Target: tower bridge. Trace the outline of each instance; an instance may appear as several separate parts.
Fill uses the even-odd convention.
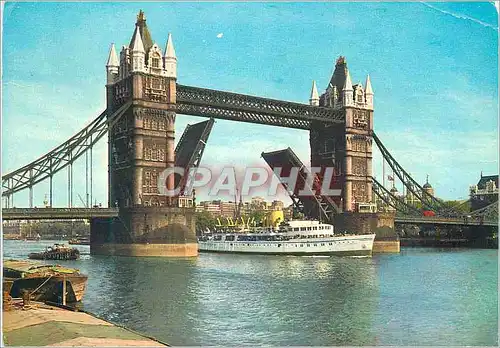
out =
[[[446,206],[425,188],[419,185],[395,159],[374,132],[374,92],[368,75],[364,84],[353,84],[345,57],[337,58],[334,72],[324,93],[320,95],[313,81],[309,104],[304,104],[183,85],[177,82],[177,58],[170,33],[164,49],[152,40],[143,11],[138,15],[130,43],[122,47],[118,56],[113,43],[106,66],[107,80],[106,84],[107,108],[89,125],[47,154],[15,171],[2,176],[2,195],[5,199],[4,217],[44,218],[74,215],[91,219],[92,238],[91,245],[93,253],[172,256],[197,254],[193,206],[179,204],[180,197],[168,197],[159,192],[157,182],[164,169],[180,166],[188,170],[199,165],[215,119],[228,120],[307,130],[310,134],[311,166],[321,168],[320,172],[314,174],[314,180],[326,180],[326,169],[332,167],[334,174],[328,187],[340,190],[341,196],[318,195],[311,197],[300,196],[297,191],[289,190],[294,206],[310,217],[330,221],[339,228],[361,232],[393,229],[395,212],[404,216],[395,218],[405,222],[450,223],[462,221],[466,224],[494,224],[491,219],[463,219],[463,214]],[[86,156],[86,183],[90,179],[90,202],[92,202],[92,167],[88,168],[88,155],[92,164],[92,147],[107,134],[108,140],[108,157],[109,211],[72,209],[73,163],[82,156]],[[417,209],[383,187],[372,175],[372,148],[375,143],[395,175],[420,203],[422,208]],[[262,155],[271,168],[300,166],[302,184],[306,186],[308,174],[299,158],[289,148]],[[68,210],[62,211],[52,207],[53,197],[52,181],[55,173],[68,169]],[[174,150],[175,122],[178,113],[210,118],[187,128]],[[33,209],[33,187],[46,179],[50,182],[49,209]],[[22,211],[14,209],[14,193],[29,189],[29,208]],[[171,175],[166,178],[166,186],[170,191],[186,182]],[[431,219],[421,216],[422,209],[431,210],[437,215]],[[499,211],[495,204],[486,210],[492,217],[491,210]]]

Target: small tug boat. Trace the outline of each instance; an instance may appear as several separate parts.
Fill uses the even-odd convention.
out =
[[[211,235],[200,237],[198,241],[198,247],[200,252],[247,253],[254,254],[287,255],[334,255],[367,256],[372,254],[375,234],[364,234],[334,233],[334,226],[314,220],[291,220],[280,225],[278,229],[245,229],[238,231],[215,233]]]
[[[31,259],[44,260],[75,260],[79,258],[79,253],[78,249],[69,247],[63,244],[55,244],[51,247],[47,247],[44,252],[34,253],[30,253],[27,257]]]
[[[9,295],[14,298],[20,298],[26,290],[29,294],[31,299],[35,301],[39,301],[43,302],[48,301],[62,303],[62,297],[64,288],[63,283],[66,283],[66,303],[78,302],[82,300],[86,287],[88,277],[80,273],[78,269],[68,268],[58,265],[53,265],[38,263],[33,261],[21,260],[11,260],[3,260],[3,275],[4,289],[10,287]]]

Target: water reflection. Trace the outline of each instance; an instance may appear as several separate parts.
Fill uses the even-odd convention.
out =
[[[380,255],[364,258],[334,257],[293,257],[253,255],[201,254],[199,258],[185,259],[111,257],[88,255],[88,246],[78,246],[84,255],[77,261],[59,261],[66,266],[78,268],[89,276],[88,289],[84,299],[84,308],[117,323],[156,337],[173,345],[276,345],[495,345],[497,341],[498,319],[497,266],[498,256],[495,250],[451,250],[444,252],[433,249],[404,249],[400,255]],[[39,251],[53,242],[40,242],[4,241],[4,256],[25,258],[29,252]]]
[[[376,343],[384,345],[395,344],[404,346],[419,345],[436,345],[438,341],[445,345],[496,345],[498,332],[498,278],[496,250],[451,250],[417,249],[406,249],[400,256],[394,255],[377,256],[376,260],[379,265],[378,269],[381,291],[380,304],[373,330],[377,333]],[[486,265],[483,261],[489,259],[490,254],[494,254],[496,261]]]
[[[178,333],[187,329],[190,331],[193,324],[193,313],[199,312],[196,294],[199,292],[198,283],[194,278],[197,259],[182,259],[115,257],[97,256],[93,258],[96,264],[89,270],[99,282],[92,283],[94,289],[89,288],[89,297],[84,300],[85,308],[101,315],[108,320],[122,323],[133,329],[147,333],[172,344],[193,344],[195,341],[183,340],[190,337],[183,337],[181,342]],[[102,287],[106,289],[105,293],[95,287]],[[100,296],[94,295],[100,292]]]
[[[347,258],[323,258],[233,255],[206,254],[202,256],[204,264],[213,270],[205,280],[203,290],[204,295],[201,321],[204,325],[204,336],[211,339],[203,344],[240,345],[255,345],[271,341],[275,344],[322,345],[351,344],[357,345],[370,344],[372,340],[370,331],[373,313],[377,307],[377,285],[374,264],[370,258],[359,259]],[[215,333],[225,332],[217,338]],[[220,320],[221,314],[225,320]]]

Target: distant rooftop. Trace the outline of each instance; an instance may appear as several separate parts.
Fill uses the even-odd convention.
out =
[[[481,173],[481,177],[477,184],[479,190],[480,189],[485,189],[486,187],[486,183],[491,180],[491,181],[495,182],[497,188],[498,186],[498,181],[499,175],[493,175],[483,176]]]

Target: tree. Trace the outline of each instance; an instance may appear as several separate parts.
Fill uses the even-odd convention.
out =
[[[462,213],[469,213],[471,208],[470,203],[470,201],[464,202],[459,201],[455,200],[452,200],[448,201],[444,201],[443,203],[443,207],[451,209],[456,210]]]
[[[251,212],[249,217],[250,217],[251,220],[254,219],[256,225],[258,226],[262,225],[263,221],[264,220],[266,216],[265,212],[260,210],[256,210],[256,211]]]
[[[44,221],[42,222],[29,222],[23,225],[21,229],[21,234],[26,237],[29,236],[35,236],[39,234],[42,238],[53,238],[60,239],[78,235],[79,236],[90,236],[90,225],[86,224],[82,221]]]
[[[199,231],[205,231],[205,230],[214,228],[217,224],[217,223],[216,219],[212,217],[210,213],[204,211],[202,212],[198,212],[195,214],[196,224],[196,230]]]

